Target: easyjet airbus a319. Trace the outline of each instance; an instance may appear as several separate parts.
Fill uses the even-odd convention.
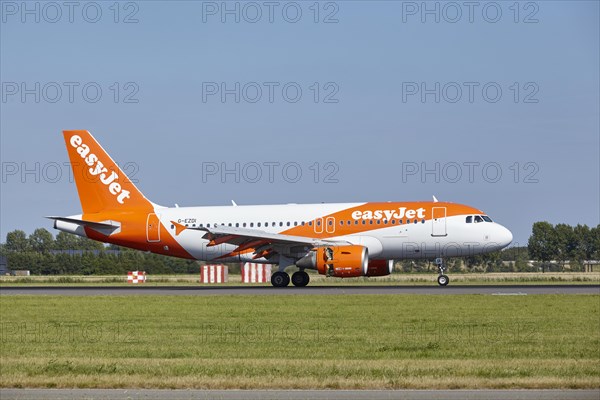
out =
[[[392,272],[393,260],[406,259],[435,259],[439,270],[438,283],[443,286],[448,284],[443,258],[477,255],[498,250],[510,245],[512,233],[500,224],[494,222],[482,211],[466,205],[444,202],[400,202],[264,205],[249,206],[163,207],[149,201],[128,178],[88,131],[64,131],[64,136],[82,208],[82,214],[65,217],[52,217],[56,229],[108,243],[170,256],[208,261],[229,262],[245,261],[279,265],[271,280],[274,287],[289,286],[290,277],[284,270],[294,264],[300,269],[292,275],[291,282],[296,286],[306,286],[309,282],[308,268],[332,277],[386,276]]]

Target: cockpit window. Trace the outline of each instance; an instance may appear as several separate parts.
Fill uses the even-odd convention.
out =
[[[482,218],[487,222],[493,222],[491,218],[490,217],[486,215],[482,215]]]
[[[482,217],[478,215],[476,215],[475,218],[475,223],[479,223],[484,221]]]
[[[472,223],[472,218],[474,217],[470,216],[467,216],[466,219],[466,223]]]

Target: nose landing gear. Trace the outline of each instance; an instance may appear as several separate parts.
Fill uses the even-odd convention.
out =
[[[448,285],[449,281],[449,277],[445,274],[446,269],[447,269],[444,263],[442,258],[435,258],[435,263],[438,268],[439,274],[437,279],[438,283],[440,286],[444,286]]]

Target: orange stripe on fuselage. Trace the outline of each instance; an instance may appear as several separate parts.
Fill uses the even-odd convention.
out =
[[[316,227],[317,219],[313,220],[311,225],[306,224],[294,227],[281,232],[283,234],[324,239],[326,238],[349,235],[354,235],[398,225],[391,224],[390,219],[385,225],[386,216],[385,212],[401,213],[401,209],[405,208],[403,218],[392,218],[397,221],[401,219],[404,226],[409,218],[411,224],[416,220],[423,220],[427,221],[432,219],[432,208],[446,207],[446,216],[449,217],[458,215],[483,214],[483,212],[475,208],[461,204],[438,202],[387,202],[383,203],[366,203],[359,206],[346,209],[320,217],[322,227]],[[370,212],[373,216],[381,214],[380,218],[355,219],[352,214],[359,213],[364,216],[366,212]],[[408,210],[415,210],[423,209],[423,218],[417,218],[417,212],[411,219],[406,216]],[[333,228],[327,227],[328,219],[333,223]],[[339,221],[345,221],[342,226]]]

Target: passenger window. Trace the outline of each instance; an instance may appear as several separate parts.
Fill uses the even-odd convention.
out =
[[[391,220],[391,224],[394,224],[392,225],[396,224],[396,220]]]
[[[288,220],[287,224],[288,228],[290,226],[290,222]]]
[[[261,223],[259,221],[257,224],[257,227],[261,227]]]
[[[466,219],[466,223],[472,223],[472,216],[467,216]]]
[[[237,223],[236,222],[235,227],[239,227],[239,223]]]
[[[246,223],[243,223],[243,227],[246,227]]]

